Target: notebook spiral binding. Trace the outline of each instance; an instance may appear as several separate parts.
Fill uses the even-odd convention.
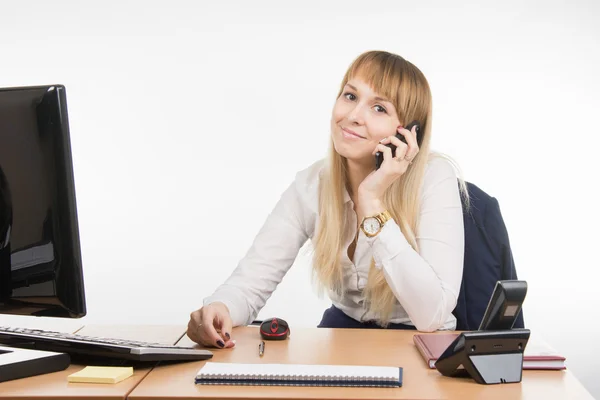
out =
[[[398,368],[398,377],[359,376],[341,375],[326,375],[300,374],[296,375],[280,374],[238,374],[206,373],[199,373],[196,378],[196,383],[203,385],[234,385],[257,386],[333,386],[356,387],[400,387],[402,379],[402,369]]]

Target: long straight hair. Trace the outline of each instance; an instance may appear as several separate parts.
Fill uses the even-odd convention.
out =
[[[391,215],[414,250],[419,251],[416,237],[420,208],[420,190],[430,156],[440,156],[452,161],[449,157],[439,154],[430,154],[431,121],[432,115],[432,100],[429,85],[425,77],[419,69],[398,55],[383,51],[370,51],[360,55],[350,66],[342,80],[338,96],[342,94],[343,88],[350,79],[359,77],[372,87],[374,91],[388,98],[394,104],[401,125],[405,126],[413,120],[420,121],[422,139],[419,152],[405,173],[392,184],[383,195],[382,202]],[[329,289],[341,296],[346,289],[343,284],[343,275],[341,257],[344,246],[344,233],[349,227],[344,211],[344,191],[348,189],[348,177],[347,160],[338,153],[330,139],[330,147],[326,165],[321,176],[319,192],[319,222],[313,245],[314,249],[313,262],[313,276],[322,289]],[[364,293],[365,307],[379,316],[381,325],[387,325],[397,300],[386,281],[382,271],[375,268],[372,260]],[[461,189],[466,193],[465,183],[461,180]]]

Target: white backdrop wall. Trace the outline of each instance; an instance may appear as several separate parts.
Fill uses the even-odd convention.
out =
[[[0,1],[0,87],[62,83],[67,90],[88,310],[81,323],[187,324],[189,313],[226,278],[246,252],[262,223],[296,172],[325,155],[332,104],[346,67],[363,51],[379,48],[400,54],[418,66],[428,78],[434,98],[433,147],[456,158],[466,178],[498,198],[509,232],[519,276],[530,284],[524,310],[527,325],[567,357],[570,368],[591,392],[600,397],[600,384],[596,379],[600,351],[598,313],[598,189],[598,110],[600,106],[600,3],[595,1],[483,2],[408,1],[250,2],[229,0],[209,2],[179,1],[30,2]],[[295,326],[315,326],[330,301],[318,298],[310,282],[310,259],[304,251],[258,317],[281,316]],[[0,316],[0,324],[43,324],[26,317]]]

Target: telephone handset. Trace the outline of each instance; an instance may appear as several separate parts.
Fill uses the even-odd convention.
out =
[[[412,131],[413,126],[416,126],[416,133],[417,143],[420,147],[422,141],[421,130],[419,122],[415,120],[408,124],[405,129]],[[379,169],[384,160],[383,153],[378,151],[375,156],[376,162],[376,169]],[[395,153],[396,147],[394,144],[390,143],[385,145],[390,147],[392,151],[392,157],[395,157]],[[396,133],[396,137],[406,144],[407,143],[405,138],[401,133]]]

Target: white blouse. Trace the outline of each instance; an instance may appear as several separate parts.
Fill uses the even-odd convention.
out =
[[[377,236],[369,239],[360,229],[353,260],[349,259],[347,250],[356,235],[357,218],[349,193],[345,193],[345,216],[351,221],[345,234],[344,250],[341,254],[345,292],[341,297],[329,290],[329,296],[335,306],[357,321],[378,321],[378,315],[365,310],[363,290],[367,280],[371,259],[374,258],[376,267],[383,270],[385,277],[397,300],[390,322],[412,325],[421,331],[434,331],[440,329],[456,329],[456,320],[452,313],[456,304],[462,278],[464,250],[464,232],[462,210],[456,174],[450,163],[443,158],[431,157],[428,163],[421,193],[421,206],[417,237],[419,252],[414,251],[393,219],[388,221]],[[253,321],[295,260],[301,247],[315,235],[318,222],[318,197],[319,177],[326,161],[320,160],[298,173],[292,183],[285,191],[257,235],[250,249],[227,280],[217,288],[212,295],[204,299],[204,305],[217,301],[224,303],[229,308],[234,326],[247,325]]]

